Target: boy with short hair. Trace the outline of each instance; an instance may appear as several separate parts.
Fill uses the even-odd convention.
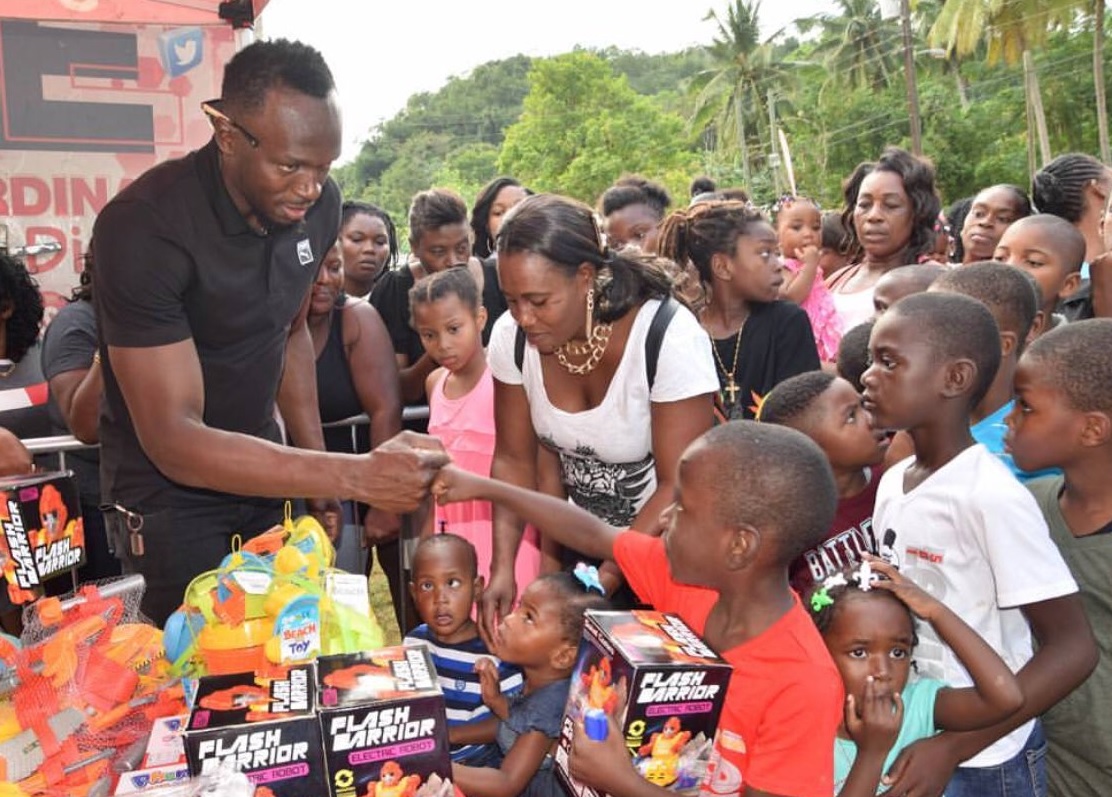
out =
[[[871,319],[850,329],[843,335],[839,345],[836,362],[836,370],[838,375],[852,384],[859,393],[864,389],[859,380],[868,366],[868,342],[875,319]]]
[[[1059,467],[1064,473],[1027,484],[1049,524],[1050,533],[1080,585],[1082,599],[1102,654],[1096,670],[1078,689],[1042,715],[1050,747],[1047,760],[1049,794],[1055,797],[1104,797],[1112,793],[1112,714],[1106,709],[1112,702],[1112,530],[1112,364],[1112,318],[1074,322],[1041,336],[1022,357],[1015,376],[1016,406],[1008,418],[1008,444],[1019,466],[1027,468]]]
[[[894,538],[893,552],[905,573],[964,619],[1016,670],[1026,700],[1023,708],[1006,721],[983,731],[942,733],[905,749],[885,779],[892,793],[937,794],[945,788],[947,797],[1040,794],[1036,774],[1041,768],[1042,733],[1034,718],[1063,698],[1090,674],[1098,656],[1074,580],[1048,535],[1047,526],[1031,496],[996,458],[972,440],[970,411],[985,396],[1000,362],[999,332],[986,306],[959,294],[925,293],[904,298],[877,322],[869,342],[873,363],[863,377],[865,402],[879,427],[906,429],[914,441],[916,454],[890,468],[879,484],[874,523],[878,532]],[[959,687],[970,685],[970,677],[930,628],[923,626],[916,657],[920,672]],[[1040,642],[1033,653],[1032,635]]]
[[[1072,295],[1080,284],[1080,270],[1085,258],[1086,247],[1084,238],[1074,225],[1060,217],[1049,214],[1036,214],[1016,221],[1007,228],[996,248],[993,259],[1023,269],[1035,279],[1040,293],[1040,316],[1034,331],[1035,336],[1066,322],[1066,318],[1056,312],[1058,303]]]
[[[961,294],[979,300],[989,309],[998,327],[1001,362],[984,398],[973,408],[971,433],[975,441],[983,445],[1006,465],[1022,482],[1054,474],[1053,468],[1032,473],[1021,470],[1004,447],[1005,419],[1013,407],[1013,381],[1017,365],[1037,315],[1039,298],[1037,284],[1027,271],[993,261],[984,261],[965,265],[945,273],[930,287],[929,291]]]
[[[418,614],[423,622],[405,636],[405,642],[424,644],[429,648],[445,698],[452,762],[478,767],[496,766],[500,756],[494,740],[498,718],[484,700],[484,695],[502,697],[496,703],[505,703],[505,697],[521,691],[523,684],[522,674],[517,668],[501,662],[491,654],[480,637],[472,612],[485,584],[477,571],[477,552],[468,540],[451,532],[424,537],[414,551],[409,590]]]
[[[789,583],[802,595],[827,578],[864,560],[864,553],[876,554],[879,548],[872,525],[876,492],[889,442],[885,431],[874,428],[870,414],[863,408],[860,395],[847,380],[822,371],[814,371],[797,375],[778,384],[766,397],[761,409],[760,422],[787,426],[805,434],[821,448],[832,468],[838,493],[838,505],[833,523],[824,539],[806,550],[792,563]]]
[[[502,504],[564,545],[589,556],[614,560],[638,596],[659,610],[676,613],[734,668],[715,738],[711,767],[701,788],[705,794],[758,796],[829,797],[833,789],[833,738],[842,714],[842,683],[818,633],[787,581],[787,566],[831,526],[837,495],[830,468],[818,447],[801,433],[783,427],[740,421],[716,426],[690,444],[678,462],[675,500],[663,515],[668,527],[661,538],[613,527],[570,503],[450,468],[443,469],[433,490],[443,500],[488,499]],[[613,728],[604,742],[589,741],[581,726],[575,733],[571,762],[574,777],[615,797],[662,797],[672,793],[643,779],[632,766],[624,740]]]
[[[882,315],[899,300],[909,295],[926,291],[938,277],[950,269],[938,263],[929,261],[924,263],[912,264],[898,267],[883,274],[875,285],[873,297],[874,310],[877,317]]]

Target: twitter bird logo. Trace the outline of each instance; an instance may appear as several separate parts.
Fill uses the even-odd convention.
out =
[[[204,44],[203,31],[198,27],[170,29],[159,36],[159,50],[161,62],[166,75],[171,78],[184,74],[197,66],[202,62],[204,54]]]

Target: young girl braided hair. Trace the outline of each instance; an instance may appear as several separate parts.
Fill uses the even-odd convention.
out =
[[[777,235],[763,214],[748,203],[733,201],[707,201],[673,213],[665,220],[658,243],[658,254],[674,261],[681,268],[693,265],[709,296],[699,320],[710,338],[720,386],[716,408],[720,419],[754,419],[764,397],[780,380],[821,367],[810,322],[805,312],[795,304],[779,300],[783,279]]]

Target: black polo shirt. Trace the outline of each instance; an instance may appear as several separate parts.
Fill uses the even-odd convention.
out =
[[[102,343],[120,347],[153,347],[193,339],[205,378],[204,421],[208,426],[276,441],[281,440],[274,414],[289,328],[315,278],[319,261],[338,236],[341,197],[334,181],[328,180],[319,199],[300,224],[263,234],[253,231],[234,205],[222,181],[215,144],[152,168],[113,199],[100,213],[94,231],[96,246],[96,311]],[[100,420],[102,492],[105,499],[144,511],[169,507],[207,506],[230,500],[231,496],[174,484],[159,472],[143,452],[108,358],[104,360],[105,399]]]

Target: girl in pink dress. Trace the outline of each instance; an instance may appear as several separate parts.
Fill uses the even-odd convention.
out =
[[[411,321],[425,350],[440,366],[427,377],[426,388],[430,410],[428,433],[439,438],[458,467],[483,476],[490,476],[495,444],[493,380],[482,345],[481,334],[488,315],[480,303],[478,286],[467,268],[449,268],[420,279],[409,292]],[[487,501],[469,501],[444,506],[436,505],[434,514],[430,512],[422,534],[449,531],[468,539],[476,548],[480,577],[488,580],[492,554],[492,507]],[[517,554],[515,577],[521,591],[540,574],[541,555],[536,528],[527,527]]]
[[[820,209],[810,198],[785,194],[772,207],[786,275],[780,290],[780,297],[798,304],[805,310],[811,323],[820,358],[824,362],[836,361],[838,346],[843,330],[832,296],[819,269],[822,239],[822,218]]]

